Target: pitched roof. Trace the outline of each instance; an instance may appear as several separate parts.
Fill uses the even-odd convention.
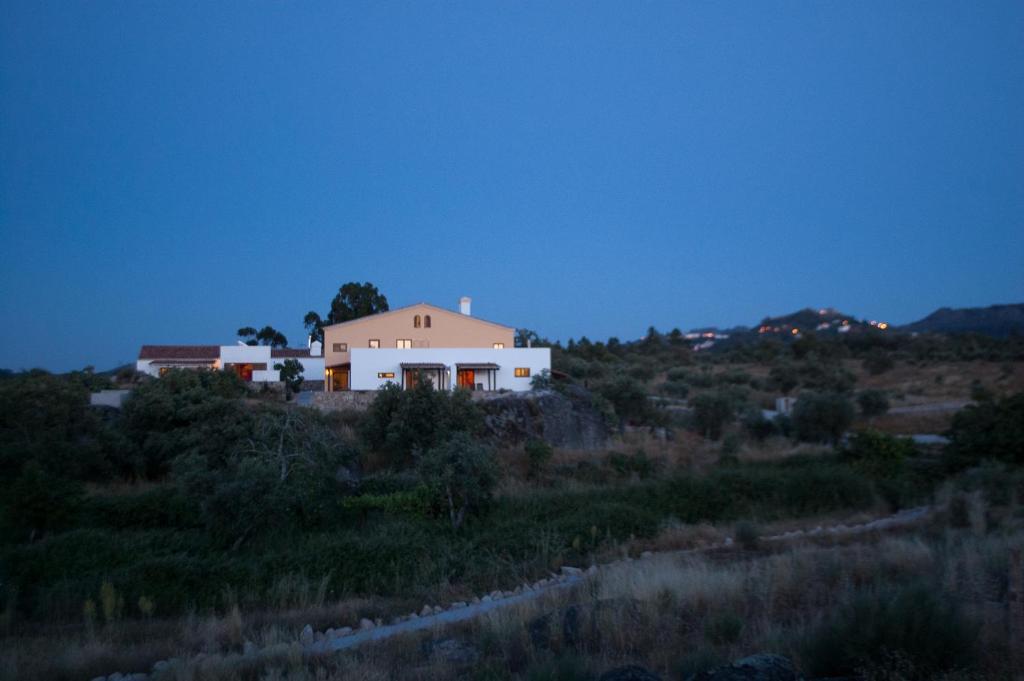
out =
[[[214,345],[142,345],[139,355],[139,360],[164,360],[168,359],[183,360],[214,360],[220,358],[220,346]]]
[[[309,348],[271,348],[271,358],[306,358],[311,356]]]
[[[399,312],[422,306],[448,314],[506,329],[510,329],[514,331],[515,327],[509,326],[470,315],[464,315],[460,312],[443,308],[429,303],[421,302],[404,306],[397,308],[393,308],[386,311],[335,324],[325,326],[324,328],[332,328],[338,326],[358,323]]]

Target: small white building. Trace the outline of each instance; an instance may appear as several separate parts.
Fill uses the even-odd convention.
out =
[[[159,376],[171,369],[179,368],[217,370],[222,369],[235,371],[246,382],[280,382],[280,372],[274,367],[288,359],[296,359],[303,367],[303,375],[306,380],[315,381],[322,380],[324,373],[324,362],[320,343],[312,342],[309,348],[273,348],[269,346],[239,344],[233,345],[142,345],[136,365],[137,371],[153,376]]]

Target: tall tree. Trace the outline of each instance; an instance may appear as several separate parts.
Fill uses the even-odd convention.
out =
[[[246,344],[251,346],[262,345],[268,345],[272,347],[286,347],[288,342],[287,339],[283,334],[272,327],[268,325],[258,331],[252,327],[243,327],[237,330],[237,334],[241,339],[245,339]]]
[[[323,326],[345,322],[389,310],[389,305],[386,297],[378,291],[376,286],[368,282],[360,284],[356,282],[349,282],[340,287],[338,292],[332,301],[326,318],[321,317],[316,311],[309,311],[304,318],[304,325],[313,340],[323,342]]]

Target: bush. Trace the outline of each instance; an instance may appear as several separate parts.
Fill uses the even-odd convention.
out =
[[[868,353],[862,363],[865,370],[872,375],[879,375],[894,368],[894,362],[889,353],[880,348],[876,348]]]
[[[693,421],[696,431],[708,439],[717,440],[721,437],[724,427],[735,419],[736,411],[736,403],[732,396],[722,391],[717,391],[701,394],[690,401],[693,409]]]
[[[649,458],[644,450],[638,449],[633,456],[617,452],[613,452],[608,455],[607,462],[610,468],[620,477],[628,477],[634,475],[642,479],[650,477],[656,472],[657,462]]]
[[[735,643],[739,640],[744,625],[743,620],[739,615],[731,612],[715,613],[708,616],[704,629],[705,638],[714,645],[729,645]]]
[[[621,423],[647,424],[652,422],[655,409],[651,404],[646,391],[641,383],[631,377],[619,374],[598,385],[596,389],[599,395],[611,403]]]
[[[40,536],[70,526],[80,506],[84,491],[79,483],[51,474],[35,461],[30,461],[22,467],[21,473],[4,493],[5,518],[10,534],[31,541]]]
[[[773,421],[766,419],[760,410],[752,410],[743,418],[743,426],[748,435],[758,442],[762,442],[767,438],[779,432],[777,426]]]
[[[478,434],[483,424],[482,412],[472,401],[466,391],[460,390],[453,392],[436,390],[428,380],[420,380],[413,390],[403,390],[398,386],[390,383],[379,390],[377,396],[368,410],[360,428],[361,436],[370,449],[387,454],[394,466],[407,466],[413,462],[415,454],[441,445],[455,433]]]
[[[753,550],[759,547],[760,540],[760,531],[758,527],[749,521],[742,521],[735,526],[736,541],[746,550]]]
[[[552,447],[542,440],[529,440],[525,446],[525,453],[527,457],[528,467],[528,477],[532,479],[539,477],[546,468],[553,455],[553,451]]]
[[[837,443],[842,435],[852,422],[854,411],[851,403],[844,395],[836,393],[803,393],[797,401],[793,409],[792,420],[796,436],[800,441],[815,442]]]
[[[916,447],[910,438],[898,438],[878,431],[868,430],[854,434],[843,451],[843,457],[855,468],[875,478],[892,479],[904,474],[907,459],[916,454]]]
[[[805,646],[804,656],[810,674],[816,676],[854,676],[866,669],[883,667],[895,653],[908,663],[902,678],[924,680],[934,678],[937,673],[970,666],[976,652],[977,629],[965,617],[955,602],[943,594],[941,587],[934,584],[915,584],[893,591],[861,595],[841,610],[814,634]]]
[[[970,405],[955,414],[951,428],[947,434],[951,441],[947,450],[948,461],[953,468],[965,468],[976,464],[988,458],[1018,464],[1024,463],[1024,393],[1017,394],[999,401],[986,400],[974,405]]]
[[[422,455],[418,467],[421,478],[433,497],[435,504],[446,509],[453,529],[461,527],[467,512],[480,512],[489,505],[493,490],[498,480],[498,469],[491,450],[477,443],[465,432],[455,434],[445,443],[429,450]]]
[[[890,406],[888,398],[885,392],[880,390],[866,390],[861,392],[857,396],[857,403],[863,416],[869,418],[882,415],[888,412]]]

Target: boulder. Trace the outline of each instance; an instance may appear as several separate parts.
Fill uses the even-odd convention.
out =
[[[434,641],[430,640],[424,642],[422,647],[425,657],[433,661],[438,661],[455,666],[466,666],[474,664],[480,657],[479,651],[469,643],[453,638],[447,638]]]
[[[362,618],[359,623],[359,629],[364,630],[372,629],[376,626],[374,622],[366,618]]]
[[[564,391],[544,390],[504,394],[481,402],[485,415],[485,426],[490,436],[506,444],[522,443],[532,439],[541,439],[553,446],[584,450],[597,450],[606,447],[609,435],[609,429],[601,413],[594,407],[589,392],[582,388],[569,385]]]
[[[610,670],[606,672],[599,677],[599,681],[661,681],[661,677],[640,666],[634,665],[629,665]]]
[[[300,635],[299,640],[302,645],[307,646],[311,645],[314,641],[314,634],[313,630],[311,626],[307,624],[302,630]]]
[[[703,672],[692,677],[693,681],[794,681],[798,678],[792,663],[788,658],[771,654],[758,654],[743,658],[723,667]]]

